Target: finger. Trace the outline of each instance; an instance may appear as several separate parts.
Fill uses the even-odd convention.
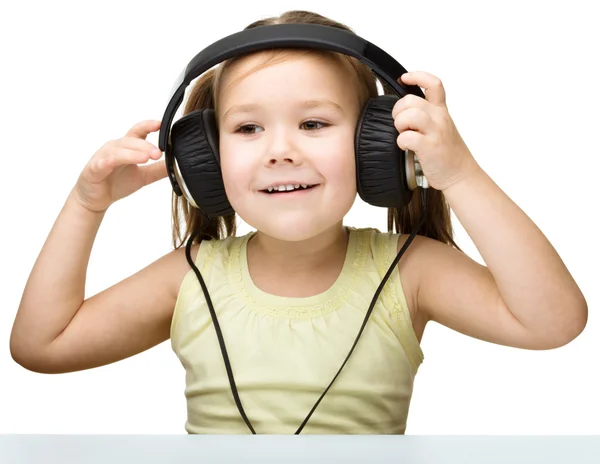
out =
[[[143,152],[148,152],[152,159],[157,159],[161,157],[162,153],[158,147],[151,143],[146,140],[133,137],[126,137],[117,140],[112,144],[117,147],[128,148],[128,149]]]
[[[403,150],[410,150],[416,153],[422,152],[422,146],[424,138],[424,135],[418,132],[409,130],[401,133],[397,138],[397,145]]]
[[[97,157],[91,160],[89,164],[89,180],[93,183],[103,182],[117,167],[130,164],[141,164],[145,163],[151,158],[148,152],[142,152],[120,147],[112,151],[110,155],[103,157]]]
[[[144,177],[144,184],[147,185],[157,181],[163,178],[167,177],[167,172],[165,160],[161,160],[141,167]]]
[[[91,159],[87,167],[87,178],[90,183],[98,183],[103,181],[112,171],[112,169],[108,169],[105,158],[97,158]]]
[[[400,134],[401,133],[407,130],[413,130],[425,134],[431,131],[433,127],[433,121],[426,112],[419,108],[408,108],[400,113],[394,120],[394,125]]]
[[[419,108],[427,111],[429,103],[424,99],[418,96],[410,94],[407,94],[398,100],[394,105],[392,112],[392,116],[395,120],[399,113],[409,108]]]
[[[112,154],[112,155],[106,158],[107,164],[114,167],[131,164],[143,164],[147,162],[151,159],[150,153],[146,151],[142,151],[134,150],[122,147],[118,147]]]
[[[136,124],[127,132],[125,137],[134,137],[144,139],[148,136],[149,133],[154,132],[160,129],[161,121],[153,120],[146,120]]]
[[[416,85],[422,88],[425,94],[426,100],[433,104],[442,106],[446,104],[446,95],[444,87],[441,80],[437,77],[429,73],[422,71],[415,71],[403,74],[400,78],[403,83],[410,85]]]

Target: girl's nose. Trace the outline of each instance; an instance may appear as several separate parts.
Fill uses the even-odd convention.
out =
[[[300,153],[296,146],[293,136],[289,131],[285,129],[274,131],[272,131],[272,138],[267,148],[267,154],[268,164],[288,163],[295,164],[299,163],[301,159]]]

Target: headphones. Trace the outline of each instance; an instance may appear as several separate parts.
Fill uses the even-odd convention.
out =
[[[408,205],[416,188],[420,186],[424,207],[422,216],[392,263],[374,295],[354,343],[340,368],[295,433],[300,433],[345,366],[356,346],[385,283],[396,267],[399,260],[416,235],[426,218],[428,184],[415,154],[408,150],[403,152],[397,145],[398,132],[394,125],[392,110],[398,99],[409,93],[425,98],[419,86],[407,86],[397,81],[407,70],[383,50],[353,33],[335,27],[310,24],[285,24],[254,27],[228,36],[205,48],[190,61],[175,83],[169,103],[163,117],[159,135],[159,148],[164,152],[168,175],[174,191],[178,196],[184,195],[190,204],[210,218],[235,213],[226,196],[220,167],[219,138],[214,110],[207,108],[192,111],[171,125],[175,114],[182,102],[186,88],[192,80],[224,60],[247,53],[276,48],[307,48],[334,51],[356,58],[371,68],[397,95],[382,95],[370,99],[363,109],[355,133],[355,150],[357,191],[364,201],[374,206],[399,208]],[[216,332],[234,400],[240,414],[252,434],[256,433],[244,410],[236,385],[221,329],[205,283],[191,256],[191,246],[198,231],[193,231],[186,244],[186,259],[194,271],[203,290]]]
[[[182,117],[171,127],[174,116],[183,99],[185,91],[190,82],[215,65],[229,58],[252,52],[276,48],[307,48],[334,51],[356,58],[373,70],[397,95],[381,95],[370,99],[363,109],[355,133],[355,151],[357,192],[364,201],[374,206],[401,208],[409,203],[416,187],[427,188],[428,184],[416,155],[411,150],[402,151],[395,142],[399,134],[394,125],[392,110],[397,100],[408,93],[424,97],[419,86],[408,86],[397,81],[407,70],[382,49],[352,33],[335,27],[310,24],[280,24],[250,28],[223,38],[198,53],[185,68],[176,82],[161,124],[159,136],[159,148],[164,152],[168,176],[174,191],[179,196],[184,195],[190,204],[210,218],[234,213],[226,195],[220,168],[219,139],[214,109],[206,108],[196,110]]]

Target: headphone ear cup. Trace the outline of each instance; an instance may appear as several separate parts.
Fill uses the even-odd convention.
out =
[[[191,199],[197,208],[210,217],[232,214],[234,211],[229,202],[226,195],[220,167],[219,144],[219,139],[214,110],[210,109],[201,109],[192,112],[179,119],[173,126],[171,130],[171,141],[172,153],[181,174],[179,182],[183,181],[182,189]]]
[[[394,125],[392,114],[393,107],[399,98],[393,95],[380,95],[369,100],[365,106],[356,129],[355,142],[356,174],[357,190],[361,198],[366,202],[374,206],[393,208],[401,208],[409,204],[412,197],[412,191],[408,186],[404,151],[397,144],[398,132]]]

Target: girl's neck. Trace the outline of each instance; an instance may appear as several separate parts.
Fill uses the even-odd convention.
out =
[[[254,266],[276,270],[280,269],[295,274],[309,273],[317,268],[343,263],[346,254],[348,243],[348,229],[340,223],[335,226],[314,237],[307,240],[296,242],[291,242],[277,239],[257,231],[248,243],[248,259],[253,262]]]

